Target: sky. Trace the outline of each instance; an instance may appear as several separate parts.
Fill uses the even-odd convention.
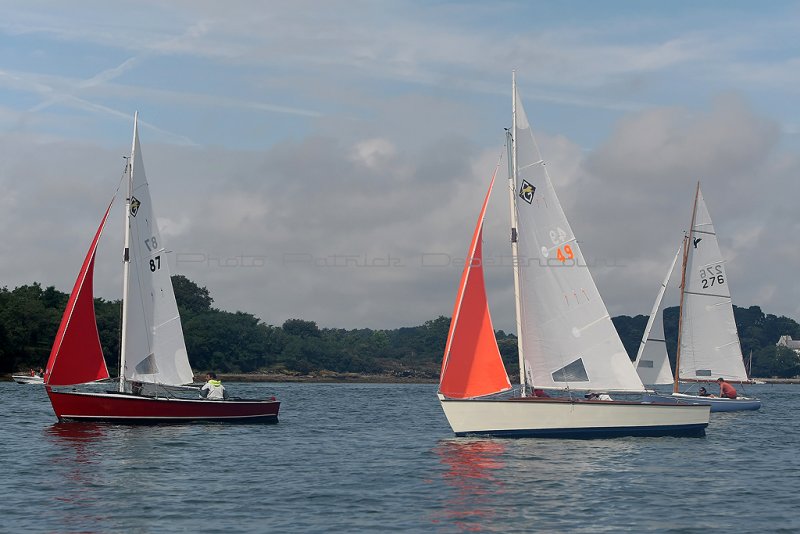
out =
[[[69,292],[101,216],[118,187],[138,110],[142,156],[171,269],[210,289],[216,308],[253,313],[269,325],[300,317],[330,328],[398,328],[451,314],[464,258],[488,182],[505,147],[504,128],[511,126],[511,72],[516,69],[519,90],[559,198],[611,315],[646,314],[689,222],[695,186],[699,180],[720,241],[735,304],[800,319],[800,246],[800,105],[800,3],[577,1],[420,2],[367,0],[266,2],[252,1],[5,1],[0,29],[0,286],[11,288],[37,281]],[[484,251],[489,298],[495,327],[514,332],[513,282],[510,266],[508,195],[501,179],[487,210]],[[114,209],[99,249],[95,293],[107,299],[121,298],[122,221]],[[677,288],[666,295],[667,306],[677,303]],[[507,176],[504,160],[497,176]]]

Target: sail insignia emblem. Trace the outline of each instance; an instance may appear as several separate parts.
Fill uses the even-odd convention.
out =
[[[141,202],[135,197],[131,197],[130,208],[131,215],[135,217],[141,204]]]
[[[703,239],[701,238],[693,238],[693,244],[695,249],[697,249],[698,243]]]
[[[519,196],[529,204],[532,204],[532,202],[536,188],[526,180],[523,180],[521,186],[519,193]]]

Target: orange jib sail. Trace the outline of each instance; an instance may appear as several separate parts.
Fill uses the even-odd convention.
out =
[[[44,382],[49,385],[70,385],[94,381],[109,377],[101,346],[96,322],[93,298],[93,273],[95,257],[98,241],[104,227],[111,206],[109,205],[97,231],[81,268],[62,318],[47,365]]]
[[[508,390],[511,386],[497,344],[487,301],[484,278],[482,252],[482,235],[484,218],[495,177],[493,174],[477,223],[460,283],[450,327],[442,365],[439,392],[450,398],[469,398],[482,396]]]

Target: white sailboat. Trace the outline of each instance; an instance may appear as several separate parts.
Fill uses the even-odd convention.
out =
[[[584,260],[578,244],[560,204],[536,144],[514,81],[512,103],[512,129],[507,135],[510,155],[509,177],[512,247],[520,372],[520,396],[508,398],[490,397],[511,388],[495,339],[485,292],[482,262],[482,230],[486,207],[494,180],[494,175],[476,226],[458,292],[443,359],[438,398],[455,435],[482,434],[508,436],[577,437],[606,437],[626,435],[702,435],[709,420],[708,406],[632,401],[585,400],[571,395],[576,390],[643,394],[645,389],[625,351]],[[559,397],[532,396],[533,388],[570,393]]]
[[[634,365],[640,378],[645,385],[665,385],[673,383],[673,376],[666,347],[666,342],[663,325],[663,309],[661,305],[665,292],[683,245],[681,245],[678,249],[657,294],[656,300],[649,316],[637,354]]]
[[[703,403],[711,406],[711,411],[729,411],[758,410],[761,406],[760,399],[738,396],[734,399],[703,396],[680,392],[680,382],[713,382],[719,378],[732,383],[745,383],[749,381],[745,367],[734,316],[728,278],[713,224],[698,183],[689,233],[684,243],[679,324],[678,345],[672,398],[687,401]],[[657,396],[650,396],[654,400],[666,400]]]

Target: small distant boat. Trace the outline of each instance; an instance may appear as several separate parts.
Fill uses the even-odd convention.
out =
[[[14,374],[11,378],[16,382],[20,384],[43,384],[44,382],[43,377],[38,375]]]
[[[652,394],[648,398],[658,403],[673,400],[711,405],[711,412],[757,410],[762,406],[759,399],[739,396],[735,399],[705,396],[680,391],[680,382],[699,383],[714,383],[719,376],[729,382],[743,384],[752,383],[746,370],[734,317],[727,274],[713,225],[698,182],[689,234],[684,238],[678,342],[675,376],[670,372],[660,315],[660,304],[671,273],[671,268],[659,292],[641,343],[636,362],[637,371],[645,383],[658,385],[672,382],[674,392],[670,395]],[[662,339],[649,333],[652,320],[657,316]],[[650,379],[656,367],[661,370],[657,378]]]
[[[101,421],[120,423],[194,422],[199,421],[277,423],[280,402],[273,398],[258,400],[209,400],[200,398],[198,389],[190,390],[189,396],[179,396],[177,387],[193,383],[193,379],[166,257],[166,252],[153,209],[138,139],[137,116],[134,116],[133,144],[125,172],[127,187],[123,260],[123,298],[120,366],[121,374],[117,383],[110,381],[99,338],[93,303],[93,271],[97,246],[111,207],[107,208],[88,251],[69,299],[45,371],[44,383],[55,413],[59,420]]]
[[[458,291],[442,363],[438,397],[448,422],[457,436],[474,435],[592,438],[623,436],[702,436],[709,421],[709,407],[702,405],[642,402],[645,389],[629,359],[581,253],[580,247],[563,211],[537,147],[514,82],[512,93],[512,129],[506,134],[509,151],[509,195],[511,214],[511,239],[520,369],[520,394],[516,397],[495,396],[512,389],[497,345],[487,301],[482,258],[483,223],[494,180],[489,185],[473,235]],[[571,395],[574,390],[636,394],[637,400],[589,400]],[[562,396],[543,396],[538,389],[556,391]]]

